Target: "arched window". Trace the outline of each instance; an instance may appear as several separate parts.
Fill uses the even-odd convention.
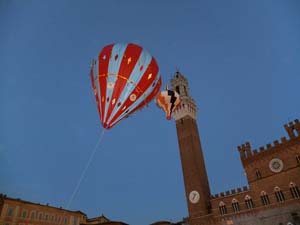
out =
[[[289,186],[290,187],[290,191],[292,195],[293,198],[296,199],[300,198],[300,192],[296,184],[292,182],[291,182]]]
[[[22,212],[22,218],[26,218],[27,216],[27,212],[28,211],[24,210]]]
[[[251,209],[255,207],[254,206],[252,198],[248,195],[246,195],[245,198],[245,204],[247,208],[247,209]]]
[[[35,211],[32,211],[31,214],[31,216],[30,216],[32,220],[35,219]]]
[[[41,212],[39,212],[38,217],[40,221],[41,221],[43,217],[43,213]]]
[[[285,201],[285,198],[283,193],[277,185],[274,189],[275,195],[277,202],[281,202]]]
[[[184,91],[185,95],[188,95],[187,90],[185,85],[184,87]]]
[[[255,170],[256,176],[257,179],[261,179],[262,177],[259,169],[257,169]]]
[[[180,94],[180,91],[179,86],[176,86],[175,88],[177,93]]]
[[[221,215],[227,214],[227,209],[225,204],[222,200],[219,204],[219,210]]]
[[[260,195],[261,200],[263,205],[269,205],[270,203],[269,197],[268,196],[266,192],[264,191],[262,191]]]
[[[9,216],[13,216],[14,208],[10,207],[7,209],[7,211],[6,215]]]
[[[77,218],[75,217],[73,221],[73,225],[77,225]]]
[[[238,201],[234,198],[232,201],[232,207],[234,212],[236,212],[240,211],[240,207]]]

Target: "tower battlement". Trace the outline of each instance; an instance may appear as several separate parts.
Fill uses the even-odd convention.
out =
[[[212,195],[211,198],[212,199],[222,198],[235,195],[239,194],[243,192],[248,192],[249,190],[248,186],[243,186],[241,189],[239,186],[239,188],[228,190],[227,191]]]
[[[271,154],[275,151],[281,151],[283,150],[291,144],[289,143],[294,143],[294,141],[300,141],[300,123],[298,119],[295,119],[294,121],[284,125],[284,127],[288,134],[289,138],[288,140],[286,137],[281,137],[280,141],[278,140],[273,141],[273,143],[269,143],[265,146],[261,146],[258,150],[256,149],[252,150],[250,143],[248,142],[237,147],[238,150],[240,154],[240,157],[244,166],[248,163],[259,158],[259,157],[264,156],[267,154]]]
[[[189,85],[187,80],[178,70],[174,75],[172,80],[171,81],[172,89],[174,90],[180,95],[181,103],[174,112],[173,115],[174,119],[177,121],[185,117],[185,116],[189,116],[195,120],[197,119],[197,106],[195,102],[189,93]]]
[[[289,123],[284,125],[285,130],[287,131],[288,135],[291,139],[298,137],[299,137],[300,133],[300,123],[298,119],[297,119],[295,120],[293,121],[295,122],[289,122]]]
[[[178,71],[176,71],[172,80],[171,81],[172,88],[179,93],[179,94],[188,96],[189,94],[189,87],[187,79],[185,78],[183,74],[182,74]]]

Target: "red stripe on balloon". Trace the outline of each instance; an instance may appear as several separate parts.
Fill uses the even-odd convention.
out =
[[[99,99],[101,107],[100,106],[101,111],[101,115],[100,113],[102,123],[105,128],[105,125],[103,121],[106,104],[106,93],[107,83],[108,69],[110,57],[111,57],[112,49],[114,45],[112,44],[103,48],[99,55],[98,60],[99,64],[98,62],[99,79],[100,93],[101,99]]]

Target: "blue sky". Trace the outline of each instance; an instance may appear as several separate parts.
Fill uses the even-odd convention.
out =
[[[133,42],[146,48],[157,60],[166,85],[178,67],[190,82],[190,92],[198,105],[198,124],[212,194],[247,185],[236,147],[248,140],[257,148],[285,135],[282,125],[295,118],[299,118],[300,48],[300,1],[292,1],[150,1],[40,1],[36,0],[18,1],[0,0],[0,7],[0,166],[0,191],[9,196],[52,205],[66,207],[77,182],[102,131],[89,78],[89,64],[106,44],[118,42]],[[112,219],[119,220],[135,225],[144,225],[160,220],[179,220],[187,215],[187,210],[174,121],[165,120],[163,112],[154,103],[106,132],[92,162],[70,207],[74,210],[81,210],[91,217],[103,214]]]

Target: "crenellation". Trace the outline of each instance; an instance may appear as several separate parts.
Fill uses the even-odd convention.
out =
[[[250,143],[249,142],[245,142],[247,143],[241,145],[237,147],[239,152],[240,152],[240,155],[241,159],[246,159],[251,157],[252,156],[251,147]]]
[[[273,143],[275,147],[279,146],[280,144],[278,140],[275,140]]]
[[[246,186],[242,187],[241,189],[241,187],[234,189],[229,190],[231,191],[227,190],[227,191],[216,194],[213,195],[214,199],[218,198],[222,198],[227,197],[234,195],[237,195],[243,192],[248,191],[249,191],[248,187]]]
[[[300,123],[298,119],[297,119],[293,122],[291,122],[287,125],[285,125],[285,129],[289,132],[294,134],[289,134],[290,139],[289,139],[285,137],[281,137],[280,140],[275,140],[271,143],[267,143],[266,146],[261,146],[257,151],[256,149],[252,150],[251,149],[250,143],[248,142],[237,147],[240,154],[240,157],[243,164],[243,166],[245,166],[255,160],[259,159],[267,154],[272,154],[273,151],[281,151],[282,149],[286,149],[286,147],[296,140],[300,139]],[[299,132],[297,130],[298,128]]]
[[[237,146],[237,148],[240,154],[240,157],[242,160],[246,158],[245,152],[244,151],[241,146]]]
[[[298,119],[296,119],[292,122],[288,122],[290,123],[284,125],[284,127],[290,138],[291,139],[293,139],[300,136],[300,123]]]
[[[295,124],[294,122],[294,128],[297,133],[298,137],[300,136],[300,123],[298,119],[296,119],[294,120]]]
[[[246,142],[244,145],[247,156],[250,157],[252,156],[251,147],[249,142]]]
[[[260,146],[259,149],[260,154],[261,153],[266,151],[265,147],[264,146]]]
[[[281,143],[283,144],[287,142],[287,138],[285,137],[281,137]]]
[[[243,191],[248,191],[248,187],[247,186],[243,186]]]

